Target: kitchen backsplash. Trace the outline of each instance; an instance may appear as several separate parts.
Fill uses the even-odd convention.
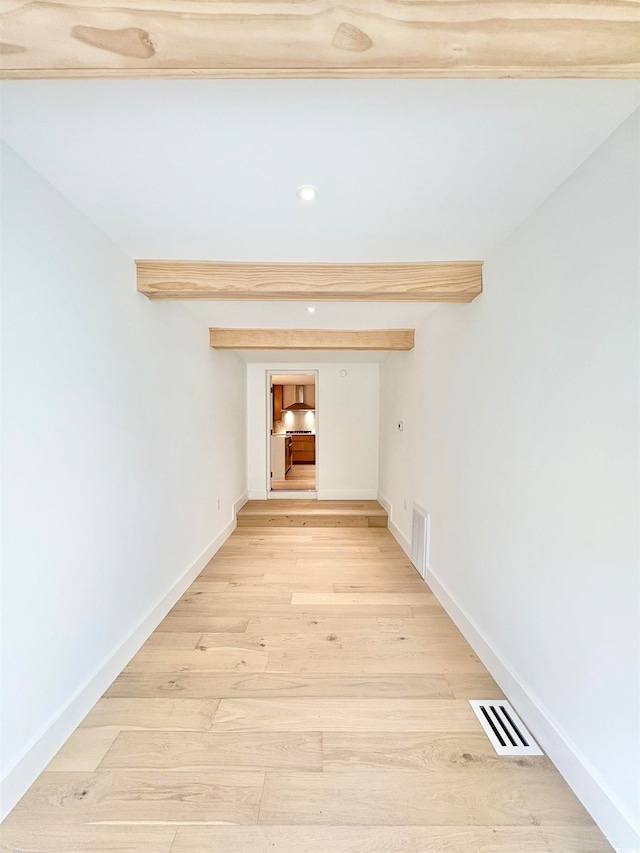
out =
[[[283,414],[283,420],[274,422],[274,433],[281,433],[290,430],[310,430],[315,434],[315,412],[311,411],[308,412],[302,411],[300,412],[287,412]]]

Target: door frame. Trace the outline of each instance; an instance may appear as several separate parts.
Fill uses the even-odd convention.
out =
[[[265,369],[265,402],[266,424],[265,434],[266,448],[266,491],[268,499],[317,499],[319,490],[320,425],[319,406],[320,395],[319,368],[305,368],[284,366],[276,368],[272,367]],[[315,381],[315,450],[316,486],[314,490],[271,490],[271,440],[272,418],[272,402],[271,398],[272,376],[285,374],[314,376]]]

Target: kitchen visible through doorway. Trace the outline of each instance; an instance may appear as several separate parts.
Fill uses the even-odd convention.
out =
[[[317,453],[317,413],[316,409],[317,389],[315,373],[293,373],[289,374],[272,374],[270,381],[270,492],[289,491],[315,491],[317,487],[316,465]]]

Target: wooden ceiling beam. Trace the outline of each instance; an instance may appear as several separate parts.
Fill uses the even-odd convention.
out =
[[[369,301],[469,302],[482,292],[482,261],[458,262],[364,264],[242,263],[139,260],[137,264],[137,289],[151,299],[194,300]]]
[[[327,330],[305,329],[248,329],[210,328],[210,346],[217,349],[299,350],[317,350],[406,351],[414,348],[415,329],[369,330]]]
[[[11,0],[1,18],[0,74],[11,78],[46,77],[445,77],[456,78],[549,77],[626,78],[640,74],[640,0],[467,0],[458,3],[435,0],[399,4],[382,0],[356,0],[346,5],[338,0],[276,0],[268,3],[243,0],[119,0],[86,3],[79,0]]]

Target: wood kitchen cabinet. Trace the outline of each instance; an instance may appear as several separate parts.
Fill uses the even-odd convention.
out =
[[[315,464],[315,435],[292,435],[292,458],[293,464]]]
[[[282,420],[283,396],[283,385],[273,385],[273,394],[272,398],[273,406],[273,422]]]

